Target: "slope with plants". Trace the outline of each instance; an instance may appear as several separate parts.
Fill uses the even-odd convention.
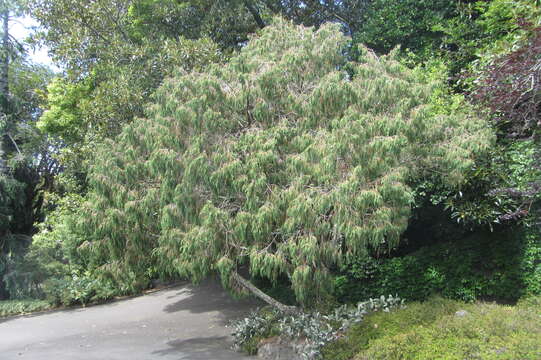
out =
[[[283,302],[321,310],[340,303],[355,303],[390,293],[411,300],[428,300],[434,293],[463,301],[494,300],[513,303],[525,296],[541,293],[541,237],[539,233],[540,168],[539,139],[540,10],[538,1],[521,0],[465,1],[291,1],[125,0],[101,1],[31,0],[26,10],[41,21],[43,30],[35,41],[46,43],[65,71],[44,90],[50,74],[21,60],[10,63],[12,106],[6,127],[20,149],[20,156],[9,137],[4,136],[0,188],[2,251],[2,297],[46,299],[51,305],[86,303],[140,291],[156,279],[190,278],[195,281],[217,274],[229,290],[262,290]],[[485,325],[475,328],[472,320],[456,325],[450,312],[437,313],[438,306],[469,308],[480,325],[499,315],[520,316],[528,327],[532,318],[521,309],[433,300],[406,311],[368,317],[367,326],[418,315],[435,307],[434,319],[405,335],[390,328],[373,338],[374,348],[355,349],[349,356],[393,358],[391,343],[418,342],[407,356],[458,357],[428,343],[465,345],[463,336],[436,338],[432,331],[453,322],[453,332],[471,334],[480,358],[491,358],[493,347],[482,347],[476,336],[487,332]],[[493,344],[506,340],[514,345],[500,356],[512,357],[538,335],[534,326],[529,337],[485,336]],[[6,313],[46,306],[41,302],[4,303]],[[13,180],[15,174],[32,178],[28,189]],[[299,27],[272,17],[276,14],[314,29]],[[330,349],[339,359],[340,345]],[[314,320],[305,315],[298,324]]]

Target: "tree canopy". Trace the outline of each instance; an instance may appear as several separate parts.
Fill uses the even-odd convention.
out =
[[[423,79],[390,56],[378,57],[365,47],[358,62],[350,62],[343,56],[348,39],[335,24],[325,24],[317,31],[277,19],[272,26],[267,27],[225,65],[212,65],[204,72],[180,72],[162,85],[155,95],[156,103],[149,107],[147,116],[127,125],[115,142],[107,142],[98,153],[90,177],[91,189],[76,231],[86,234],[80,251],[92,253],[94,265],[124,281],[139,281],[153,271],[190,277],[196,281],[217,271],[226,287],[236,287],[235,277],[246,268],[252,274],[275,281],[280,277],[288,277],[298,300],[305,303],[328,290],[331,283],[330,270],[350,256],[361,256],[371,251],[387,251],[397,246],[410,217],[413,197],[411,181],[428,173],[439,174],[442,182],[456,186],[472,163],[474,154],[484,150],[493,140],[485,121],[467,113],[439,114],[429,104],[435,84]]]
[[[46,67],[30,63],[26,57],[25,46],[10,33],[10,26],[16,16],[20,16],[24,9],[22,1],[0,1],[0,8],[0,174],[0,280],[9,270],[15,258],[23,255],[32,240],[32,236],[36,230],[35,223],[41,219],[43,202],[42,189],[48,187],[52,178],[58,169],[58,163],[51,159],[48,139],[36,129],[35,124],[42,111],[40,107],[40,97],[53,73]],[[4,282],[0,281],[0,300],[7,296]]]

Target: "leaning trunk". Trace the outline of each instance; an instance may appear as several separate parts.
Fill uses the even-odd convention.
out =
[[[259,12],[249,0],[245,0],[244,2],[246,7],[253,17],[260,29],[261,29],[265,28],[266,24],[265,23],[261,17],[259,13]]]
[[[247,290],[255,296],[260,299],[279,310],[286,313],[294,313],[299,311],[298,307],[293,306],[289,306],[282,303],[271,297],[263,292],[249,281],[241,276],[237,272],[233,272],[233,277],[236,282]]]
[[[2,34],[1,65],[0,66],[0,94],[2,101],[2,111],[6,114],[6,109],[9,87],[8,82],[9,60],[9,12],[7,9],[3,9],[1,14],[3,31]]]
[[[8,112],[8,107],[9,77],[8,79],[9,71],[9,10],[7,9],[7,5],[3,4],[5,8],[1,9],[0,15],[2,23],[2,36],[0,54],[0,120],[6,116]],[[6,133],[0,135],[0,175],[6,171],[6,166],[4,157],[6,151],[5,146],[6,140]]]

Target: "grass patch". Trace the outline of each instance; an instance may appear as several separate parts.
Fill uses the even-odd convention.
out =
[[[39,300],[8,300],[4,301],[0,301],[0,317],[4,317],[22,314],[32,313],[33,312],[46,310],[51,308],[51,305],[47,301]]]
[[[392,312],[377,312],[366,317],[363,322],[355,325],[348,331],[346,336],[333,343],[326,346],[323,351],[324,359],[335,360],[345,360],[352,359],[358,353],[363,350],[368,349],[371,342],[382,337],[400,334],[406,327],[426,326],[436,321],[442,316],[453,314],[462,306],[459,302],[440,298],[433,298],[428,301],[421,303],[409,303],[405,309]]]
[[[341,360],[352,359],[359,360],[438,359],[442,360],[475,359],[485,360],[500,359],[541,359],[541,297],[522,301],[516,307],[491,304],[467,304],[439,298],[434,298],[422,303],[410,303],[407,308],[388,313],[376,313],[367,317],[363,322],[351,328],[344,338],[327,346],[324,350],[324,360]],[[468,311],[467,315],[461,317],[454,315],[458,309]]]

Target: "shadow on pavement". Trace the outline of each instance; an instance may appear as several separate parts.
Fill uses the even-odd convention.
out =
[[[227,337],[224,336],[220,337],[194,338],[183,340],[177,340],[166,343],[170,347],[163,350],[159,350],[152,353],[154,355],[168,356],[171,355],[179,355],[178,359],[195,360],[235,360],[245,358],[243,355],[234,351],[229,348],[230,344]]]
[[[176,302],[169,304],[164,307],[164,312],[171,313],[186,311],[197,314],[211,312],[219,312],[222,322],[225,324],[240,314],[246,312],[245,308],[255,307],[262,304],[254,298],[235,299],[229,294],[223,291],[221,287],[217,282],[210,281],[193,288],[185,288],[175,295],[184,297]]]

